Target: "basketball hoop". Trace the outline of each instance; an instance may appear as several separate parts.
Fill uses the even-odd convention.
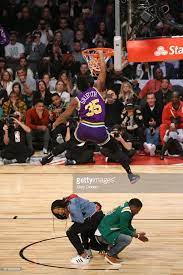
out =
[[[92,76],[97,77],[99,75],[100,71],[100,60],[98,51],[103,51],[105,62],[107,63],[110,58],[114,55],[114,50],[111,48],[90,48],[92,49],[87,49],[82,51],[82,54],[84,58],[88,64],[88,66],[91,72]]]

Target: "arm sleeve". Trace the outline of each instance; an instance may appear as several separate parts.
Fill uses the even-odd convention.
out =
[[[129,228],[129,229],[133,231],[134,232],[136,232],[136,229],[134,228],[133,227],[130,223]]]
[[[120,233],[128,235],[133,237],[135,230],[132,226],[129,226],[129,225],[131,221],[131,213],[127,211],[123,212],[122,212],[120,216]]]

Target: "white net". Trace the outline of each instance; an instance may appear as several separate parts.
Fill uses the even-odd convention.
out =
[[[100,51],[102,50],[104,54],[104,58],[106,63],[107,63],[109,59],[110,59],[113,54],[113,49],[107,48],[96,48],[92,49],[88,49],[83,51],[82,54],[84,58],[88,64],[88,66],[92,75],[92,76],[97,77],[99,75],[100,71],[100,61],[98,52],[100,49]]]

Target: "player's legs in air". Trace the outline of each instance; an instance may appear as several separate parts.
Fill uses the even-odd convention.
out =
[[[130,165],[130,159],[127,154],[123,153],[120,149],[120,147],[118,143],[114,138],[110,136],[110,140],[101,147],[101,151],[106,157],[110,157],[111,154],[112,156],[112,158],[116,160],[114,161],[120,163],[127,173],[129,179],[132,184],[137,182],[140,178],[140,176],[132,173],[131,169],[129,163]],[[108,154],[105,153],[108,152]],[[106,149],[108,150],[105,150]]]
[[[87,141],[91,141],[96,143],[100,146],[104,148],[106,148],[112,153],[116,160],[116,161],[120,163],[127,173],[129,179],[132,184],[136,182],[141,178],[137,175],[133,174],[129,165],[130,161],[127,155],[123,154],[119,149],[119,146],[117,141],[112,137],[111,137],[106,129],[105,125],[100,126],[96,127],[91,127],[80,123],[77,128],[75,132],[74,137],[72,138],[67,142],[65,142],[55,147],[49,155],[45,157],[41,160],[41,164],[44,165],[52,161],[54,156],[56,156],[62,153],[73,146],[75,146],[80,143]]]

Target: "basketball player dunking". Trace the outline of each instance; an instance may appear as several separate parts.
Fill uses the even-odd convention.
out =
[[[121,156],[118,143],[113,137],[111,137],[105,126],[105,103],[103,99],[102,95],[104,88],[106,77],[106,66],[102,50],[98,52],[99,55],[101,67],[100,73],[94,85],[94,79],[89,76],[85,76],[79,77],[77,81],[78,89],[82,92],[76,97],[72,101],[68,107],[57,119],[53,124],[53,128],[56,128],[60,123],[65,123],[72,114],[75,109],[77,109],[79,114],[80,120],[79,124],[74,134],[75,138],[74,142],[77,144],[82,143],[87,141],[91,141],[97,144],[101,147],[104,147],[109,149],[111,153],[114,153],[116,157],[116,161],[120,163],[126,171],[129,179],[132,184],[138,181],[140,177],[132,173],[129,164],[129,160],[127,156]],[[52,160],[54,155],[56,155],[56,150],[52,150],[54,151],[48,155],[41,160],[42,165],[46,164]],[[61,153],[60,147],[62,144],[59,147],[59,153]],[[63,146],[63,152],[65,149]]]

